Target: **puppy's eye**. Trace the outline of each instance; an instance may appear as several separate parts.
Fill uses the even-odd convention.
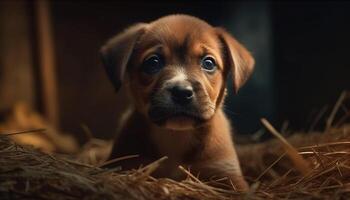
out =
[[[204,71],[211,73],[215,72],[216,68],[216,63],[214,58],[209,56],[205,56],[202,60],[201,62],[201,66]]]
[[[159,55],[152,55],[145,60],[142,65],[142,71],[150,75],[158,73],[164,66],[164,63],[162,59]]]

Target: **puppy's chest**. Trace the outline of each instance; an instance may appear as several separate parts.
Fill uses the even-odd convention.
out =
[[[178,179],[180,180],[184,174],[178,169],[179,164],[180,165],[186,168],[194,161],[194,158],[188,160],[188,156],[194,154],[197,148],[198,142],[196,138],[190,133],[174,133],[170,131],[166,132],[151,132],[150,136],[153,144],[159,156],[167,156],[168,158],[160,167],[156,173],[156,176],[163,177],[170,177],[176,180]]]
[[[160,156],[167,156],[169,161],[178,162],[182,162],[186,156],[188,154],[192,151],[194,151],[195,147],[198,142],[192,133],[187,133],[185,132],[181,133],[169,131],[159,131],[151,130],[150,134],[150,138],[152,142]]]

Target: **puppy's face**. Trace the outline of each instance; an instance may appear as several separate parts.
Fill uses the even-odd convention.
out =
[[[196,18],[184,15],[174,15],[161,18],[149,24],[139,24],[130,28],[123,33],[118,35],[107,43],[102,49],[103,60],[111,80],[118,87],[126,75],[125,81],[129,88],[138,110],[150,119],[155,124],[171,129],[182,130],[195,128],[210,120],[222,103],[225,89],[225,79],[229,71],[232,71],[234,78],[234,86],[237,91],[252,71],[253,60],[245,49],[222,29],[215,28]]]
[[[139,109],[151,119],[155,123],[173,129],[186,129],[194,127],[211,118],[215,112],[216,108],[216,104],[223,85],[224,69],[220,43],[215,35],[214,30],[208,25],[202,21],[183,19],[172,17],[157,21],[149,25],[147,30],[139,39],[130,63],[130,85],[133,96],[137,103]]]

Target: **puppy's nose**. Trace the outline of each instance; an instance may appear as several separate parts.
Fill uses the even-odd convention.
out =
[[[169,89],[172,98],[174,102],[180,104],[180,105],[184,105],[189,103],[192,101],[194,93],[193,94],[193,90],[191,86],[183,86],[177,85],[170,88]]]

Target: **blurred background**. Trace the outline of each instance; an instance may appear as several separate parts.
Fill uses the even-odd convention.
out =
[[[350,89],[350,61],[349,57],[350,37],[350,2],[311,2],[305,3],[283,2],[276,3],[265,1],[254,2],[224,1],[165,1],[161,2],[129,1],[63,1],[17,0],[0,2],[0,125],[1,131],[18,128],[18,124],[22,124],[21,128],[28,128],[33,120],[40,126],[49,126],[60,131],[72,133],[82,142],[87,139],[86,133],[102,138],[110,138],[114,136],[118,118],[123,112],[127,100],[122,92],[116,94],[99,61],[98,51],[106,40],[135,22],[149,22],[165,15],[177,13],[183,13],[193,15],[203,19],[215,26],[222,26],[228,30],[251,51],[256,60],[256,70],[249,82],[234,96],[231,91],[231,83],[227,83],[230,92],[224,107],[239,134],[253,134],[261,128],[260,118],[265,117],[278,128],[283,126],[293,130],[322,129],[324,120],[342,91]]]

